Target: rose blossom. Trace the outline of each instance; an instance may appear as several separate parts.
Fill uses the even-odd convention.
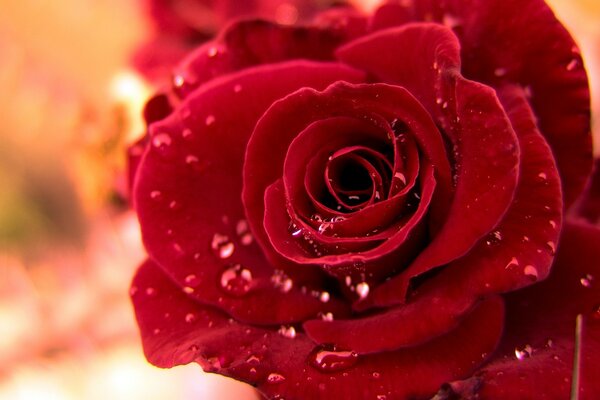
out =
[[[156,97],[147,105],[148,137],[132,147],[133,198],[149,257],[135,276],[131,292],[147,358],[156,366],[167,367],[197,361],[204,369],[253,384],[268,398],[303,399],[354,399],[471,398],[500,399],[567,398],[572,386],[582,399],[598,397],[600,386],[593,377],[600,358],[600,292],[597,284],[600,231],[592,226],[563,221],[562,215],[581,191],[592,164],[587,78],[577,46],[543,1],[458,0],[440,1],[387,3],[368,17],[348,9],[328,12],[306,26],[283,26],[261,20],[233,23],[214,40],[196,49],[174,71],[171,92]]]

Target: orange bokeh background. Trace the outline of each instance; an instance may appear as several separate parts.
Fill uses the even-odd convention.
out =
[[[128,285],[137,265],[144,257],[135,216],[119,201],[118,190],[123,184],[124,149],[143,129],[140,113],[144,101],[154,89],[129,67],[131,54],[150,34],[149,23],[138,2],[133,0],[0,0],[0,231],[0,399],[258,399],[250,387],[216,375],[204,374],[196,364],[163,371],[149,365],[144,359],[128,294]],[[600,138],[597,120],[600,112],[600,3],[596,0],[551,0],[551,5],[579,42],[590,73],[595,119],[594,127],[596,140]],[[374,7],[378,0],[354,0],[358,6],[367,9]]]

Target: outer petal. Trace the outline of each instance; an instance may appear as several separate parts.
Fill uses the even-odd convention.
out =
[[[194,302],[169,281],[158,267],[149,262],[139,269],[132,287],[132,297],[146,355],[153,364],[164,368],[196,361],[207,371],[219,373],[254,385],[269,398],[327,400],[333,392],[337,397],[349,400],[372,398],[389,399],[424,398],[432,395],[441,383],[469,375],[475,366],[484,361],[485,355],[492,352],[500,338],[503,316],[503,305],[501,299],[493,298],[484,302],[455,330],[426,344],[409,349],[356,358],[345,353],[338,353],[337,366],[320,368],[317,359],[327,362],[337,356],[323,351],[301,333],[297,333],[294,338],[285,337],[273,331],[240,324],[214,308]]]
[[[361,74],[339,64],[298,61],[282,64],[256,67],[205,85],[185,100],[171,117],[151,125],[151,142],[139,168],[135,190],[135,203],[141,225],[144,242],[151,257],[182,287],[188,287],[190,295],[207,303],[221,307],[240,320],[270,324],[303,319],[333,305],[323,304],[309,294],[304,294],[296,287],[284,295],[291,303],[274,308],[265,306],[275,297],[283,294],[271,283],[273,268],[264,258],[255,242],[242,239],[246,233],[243,208],[240,197],[242,187],[241,172],[246,142],[258,118],[274,100],[303,86],[322,88],[339,79],[360,80]],[[239,265],[251,273],[250,293],[242,298],[228,296],[220,287],[224,282],[222,274]],[[304,281],[321,284],[309,269],[303,269],[303,276],[296,276],[299,287]]]
[[[432,225],[434,235],[432,242],[417,258],[405,274],[415,276],[451,261],[467,253],[472,246],[498,223],[512,201],[518,174],[518,151],[517,140],[509,121],[492,88],[467,80],[460,75],[459,46],[456,38],[450,30],[438,24],[409,24],[399,28],[384,30],[349,43],[337,51],[337,56],[344,62],[370,72],[376,79],[405,86],[426,106],[438,124],[442,126],[454,145],[454,154],[456,166],[456,192],[445,220],[441,226]]]
[[[218,77],[258,65],[275,63],[295,59],[318,60],[324,61],[333,59],[333,51],[343,40],[342,33],[315,27],[299,27],[283,26],[260,20],[250,20],[235,22],[222,32],[215,40],[205,43],[187,56],[175,69],[173,77],[174,88],[180,97],[185,97],[199,86]]]
[[[562,218],[562,198],[560,184],[552,153],[535,125],[535,120],[521,89],[515,87],[505,88],[500,92],[504,103],[519,137],[521,152],[521,174],[518,187],[512,207],[495,230],[483,239],[464,257],[455,261],[437,276],[432,279],[432,285],[452,286],[456,294],[460,295],[460,291],[464,290],[468,293],[491,293],[509,291],[529,284],[548,275],[558,240]],[[378,306],[400,303],[410,282],[411,276],[401,275],[378,287],[372,299]]]
[[[592,156],[590,128],[590,104],[588,82],[579,49],[569,34],[543,0],[423,0],[410,2],[410,6],[396,4],[381,10],[380,14],[393,15],[396,7],[395,13],[404,13],[415,20],[440,22],[453,29],[460,40],[464,75],[468,78],[497,87],[508,84],[519,84],[526,88],[541,131],[553,150],[560,173],[567,207],[574,201],[583,188],[591,168]],[[375,17],[371,29],[380,29],[404,23],[407,19],[397,18],[388,19]]]
[[[507,326],[500,350],[493,361],[476,374],[474,378],[478,383],[465,393],[461,393],[465,399],[483,398],[488,399],[568,399],[573,385],[573,375],[577,371],[580,383],[573,386],[582,400],[595,399],[600,396],[600,385],[596,377],[600,364],[600,312],[598,308],[600,293],[600,286],[592,280],[600,274],[599,254],[600,244],[600,230],[589,226],[568,223],[564,230],[555,265],[547,281],[507,296]],[[573,365],[575,350],[579,353],[579,364]],[[577,327],[576,316],[582,314],[581,325]],[[456,391],[462,391],[463,385],[455,382]],[[581,342],[577,348],[576,338]]]

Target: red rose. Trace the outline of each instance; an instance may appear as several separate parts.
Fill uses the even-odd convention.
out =
[[[132,283],[132,296],[147,358],[162,368],[195,361],[204,368],[254,385],[268,398],[303,399],[358,399],[469,398],[501,399],[568,398],[571,387],[588,400],[600,396],[600,386],[593,376],[600,360],[599,286],[593,281],[599,270],[600,231],[592,227],[562,223],[563,210],[578,196],[592,165],[587,77],[576,45],[542,0],[423,1],[385,5],[369,17],[345,9],[320,16],[312,26],[288,27],[260,21],[239,22],[194,52],[174,70],[172,93],[155,98],[148,107],[149,135],[135,172],[134,201],[149,256]]]

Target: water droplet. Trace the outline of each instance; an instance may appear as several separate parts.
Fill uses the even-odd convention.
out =
[[[594,278],[591,274],[586,274],[585,276],[580,279],[580,281],[581,285],[587,288],[590,288],[592,285]]]
[[[547,174],[543,172],[541,172],[538,174],[538,178],[543,181],[545,181],[547,178]]]
[[[322,345],[315,348],[309,355],[309,360],[312,366],[321,371],[326,372],[335,372],[347,369],[353,366],[358,360],[358,354],[352,351],[345,351],[337,350],[335,346],[327,345]]]
[[[177,88],[178,88],[182,87],[185,82],[185,80],[183,76],[179,74],[178,74],[173,77],[173,85]]]
[[[154,288],[150,287],[147,287],[145,291],[148,296],[154,296],[156,294],[156,290]]]
[[[445,26],[451,29],[455,28],[461,25],[462,25],[462,23],[461,19],[457,18],[457,17],[450,14],[444,14],[443,17],[442,21]]]
[[[216,56],[218,53],[218,48],[215,46],[213,46],[209,48],[207,52],[208,57],[212,58]]]
[[[161,331],[159,328],[155,328],[153,331],[154,336],[155,335],[158,335]]]
[[[183,292],[187,294],[191,294],[194,293],[195,289],[191,287],[187,286],[184,286],[182,289]]]
[[[348,285],[348,287],[352,285],[352,280],[351,275],[350,277],[349,275],[345,277],[345,283],[347,287]]]
[[[243,87],[239,84],[236,84],[233,89],[235,93],[237,93],[241,92],[242,88]]]
[[[228,293],[234,296],[243,296],[250,290],[252,282],[252,274],[250,270],[243,268],[240,264],[236,264],[225,269],[221,275],[220,282],[222,288]]]
[[[211,243],[211,247],[217,254],[221,259],[225,259],[231,257],[235,249],[234,243],[230,241],[228,236],[219,234],[220,233],[215,233]]]
[[[138,292],[138,288],[135,286],[131,286],[131,287],[129,291],[130,296],[133,296]]]
[[[502,77],[506,75],[507,73],[507,69],[505,68],[496,68],[494,71],[494,75],[497,77]]]
[[[283,293],[287,293],[291,290],[293,286],[293,282],[283,271],[279,270],[275,270],[271,277],[271,281],[275,287],[280,289]]]
[[[161,149],[171,145],[172,141],[171,137],[168,134],[164,133],[160,133],[155,135],[152,139],[152,143],[154,147]]]
[[[550,251],[551,255],[554,255],[556,251],[556,247],[554,242],[552,241],[548,241],[546,244]]]
[[[185,159],[186,164],[190,165],[198,163],[199,161],[198,157],[193,155],[187,155]]]
[[[271,384],[277,384],[282,382],[285,381],[286,378],[282,375],[277,373],[270,373],[267,378],[267,382]]]
[[[555,221],[553,220],[549,220],[549,225],[550,223],[551,227],[555,229],[557,225]]]
[[[380,373],[376,372],[373,372],[372,375],[374,379],[379,379],[380,377]]]
[[[436,99],[436,104],[438,104],[438,105],[442,103],[443,101],[443,99],[439,97],[437,98]]]
[[[369,293],[370,289],[369,285],[365,282],[361,282],[356,285],[356,292],[360,298],[361,299],[363,299],[367,297]]]
[[[323,293],[322,291],[319,297],[319,300],[324,303],[327,303],[330,299],[330,294],[328,292],[324,291]]]
[[[578,65],[578,61],[577,59],[573,59],[567,64],[566,69],[568,71],[572,71],[576,69]]]
[[[446,101],[442,104],[442,108],[445,109],[448,107],[448,102]]]
[[[251,364],[257,365],[260,363],[260,359],[256,356],[255,355],[251,355],[246,359],[246,363]]]
[[[182,130],[182,137],[188,139],[186,138],[190,138],[192,136],[193,132],[191,129],[187,128]]]
[[[324,321],[333,321],[334,319],[334,317],[332,313],[331,312],[327,312],[325,313],[319,313],[320,318]]]
[[[537,280],[538,276],[538,272],[536,268],[532,265],[527,265],[526,267],[525,265],[524,272],[525,276],[532,278],[535,280]]]
[[[162,194],[160,191],[156,190],[150,192],[150,198],[154,200],[159,200],[161,198]]]
[[[401,181],[403,185],[406,185],[407,179],[406,181],[406,177],[403,173],[399,172],[396,172],[393,177]]]
[[[189,285],[197,285],[198,281],[198,279],[196,275],[194,274],[188,274],[184,279],[185,283]]]
[[[512,257],[510,261],[509,261],[505,267],[505,269],[508,269],[513,268],[519,266],[519,262],[517,258],[513,257]]]
[[[196,319],[196,318],[195,314],[191,313],[187,313],[185,316],[185,322],[190,323],[194,322]]]
[[[211,126],[215,121],[215,116],[213,115],[208,115],[205,120],[206,127],[207,126]]]
[[[250,245],[253,241],[253,237],[249,230],[249,226],[246,220],[239,220],[236,226],[236,232],[237,234],[240,238],[240,242],[244,245]]]
[[[377,395],[376,399],[379,400],[387,400],[387,396],[385,395]]]
[[[530,345],[526,345],[523,349],[515,348],[515,354],[516,358],[520,361],[530,357],[533,351],[531,346]]]
[[[294,327],[292,326],[288,327],[284,326],[281,326],[278,331],[279,334],[287,338],[288,338],[292,339],[296,337],[296,331]]]
[[[499,244],[502,241],[503,237],[501,232],[497,230],[492,232],[487,236],[486,243],[488,246],[495,245]]]

